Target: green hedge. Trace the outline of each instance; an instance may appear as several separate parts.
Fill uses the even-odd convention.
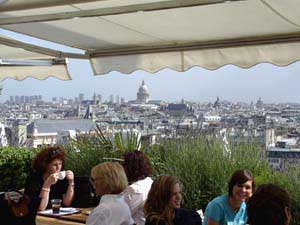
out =
[[[103,158],[122,158],[122,152],[117,150],[113,150],[110,144],[105,145],[99,140],[98,136],[92,135],[82,135],[77,137],[77,141],[73,141],[68,145],[64,146],[68,156],[66,164],[66,168],[72,170],[76,176],[90,176],[90,172],[93,167],[102,162],[107,161]]]
[[[240,169],[248,169],[253,173],[256,185],[257,186],[264,183],[275,183],[288,190],[292,196],[292,212],[293,220],[291,224],[295,225],[300,223],[299,219],[300,201],[300,167],[296,166],[285,172],[274,172],[269,169],[266,156],[260,145],[256,144],[242,143],[236,144],[229,146],[230,152],[225,150],[221,142],[209,136],[200,136],[196,137],[186,137],[179,139],[166,141],[160,145],[155,146],[148,151],[149,156],[151,157],[156,177],[161,174],[169,174],[178,177],[183,184],[184,188],[184,199],[183,206],[189,208],[200,209],[205,209],[207,203],[215,197],[228,192],[228,181],[235,170]]]
[[[6,147],[4,148],[0,148],[0,175],[1,179],[0,186],[0,191],[6,191],[10,189],[20,189],[24,188],[25,182],[28,175],[30,171],[31,161],[32,163],[32,158],[34,154],[33,152],[27,149],[21,148]]]
[[[147,152],[152,159],[155,175],[166,174],[174,175],[180,179],[184,186],[184,206],[189,208],[204,209],[209,201],[215,197],[223,193],[227,193],[227,182],[233,172],[238,169],[248,169],[253,172],[255,178],[258,183],[262,183],[269,178],[271,174],[265,159],[261,154],[259,147],[247,144],[241,144],[229,146],[230,152],[225,151],[222,143],[213,138],[200,136],[192,138],[187,137],[173,141],[166,141],[161,146],[157,146]]]

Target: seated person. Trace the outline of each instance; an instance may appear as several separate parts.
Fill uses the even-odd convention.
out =
[[[146,218],[145,225],[197,225],[202,225],[201,219],[199,214],[194,210],[180,208],[181,204],[182,196],[181,192],[182,186],[180,182],[176,178],[167,175],[163,175],[158,177],[153,183],[149,192],[148,197],[145,203],[144,207],[144,211]]]
[[[252,175],[249,171],[245,170],[238,170],[233,173],[229,182],[228,189],[228,193],[217,197],[212,200],[207,206],[204,215],[204,225],[229,225],[233,224],[238,225],[246,224],[247,220],[246,207],[246,202],[252,194],[254,187],[254,180]]]
[[[153,180],[149,177],[152,173],[152,169],[150,161],[146,155],[141,151],[134,150],[136,151],[129,151],[124,154],[124,161],[123,166],[130,186],[127,187],[124,192],[124,196],[125,200],[129,206],[131,211],[132,217],[137,225],[145,225],[145,218],[143,210],[144,204],[147,198],[147,196],[153,182]]]
[[[291,218],[291,198],[289,193],[285,190],[276,185],[272,184],[263,184],[258,189],[249,200],[247,204],[248,222],[251,225],[289,225]]]
[[[125,201],[122,193],[128,185],[127,178],[123,168],[118,162],[105,162],[107,163],[102,163],[92,168],[91,175],[91,179],[95,189],[97,195],[101,196],[100,202],[98,206],[93,210],[87,219],[86,225],[130,225],[134,224],[129,207]]]
[[[53,147],[49,147],[45,148],[39,152],[36,156],[33,161],[32,167],[33,171],[29,176],[26,182],[25,187],[25,192],[33,201],[38,202],[38,211],[44,210],[47,208],[52,208],[49,200],[54,199],[62,199],[63,206],[70,206],[72,202],[74,195],[74,175],[72,171],[68,170],[65,173],[65,178],[60,180],[59,179],[59,172],[64,169],[66,158],[65,151],[60,147],[57,146]]]

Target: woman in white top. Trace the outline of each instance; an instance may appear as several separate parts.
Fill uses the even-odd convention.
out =
[[[128,180],[130,184],[125,190],[124,193],[125,200],[129,206],[131,211],[132,218],[134,219],[135,224],[140,225],[145,225],[145,218],[143,210],[144,204],[146,200],[153,181],[150,177],[152,174],[152,169],[150,161],[148,157],[141,151],[136,150],[134,151],[129,151],[124,154],[124,161],[123,166]]]
[[[97,195],[101,195],[101,199],[99,204],[91,213],[87,219],[87,225],[130,225],[134,224],[129,207],[124,200],[124,196],[121,194],[128,185],[127,178],[123,168],[119,163],[115,162],[105,162],[107,163],[102,163],[92,168],[91,175],[91,180],[95,189]]]

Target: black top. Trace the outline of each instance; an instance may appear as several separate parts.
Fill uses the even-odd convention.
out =
[[[31,173],[26,182],[25,189],[25,194],[26,194],[33,200],[39,204],[41,200],[39,196],[44,182],[42,174],[36,173]],[[67,192],[68,185],[68,181],[66,179],[62,180],[58,180],[56,184],[51,185],[50,190],[49,197],[49,201],[47,207],[47,208],[51,208],[51,205],[50,200],[53,199],[62,199],[63,195]]]
[[[202,221],[199,214],[194,210],[190,209],[178,208],[180,209],[175,209],[175,217],[173,221],[173,224],[176,225],[202,225]],[[145,225],[169,225],[166,220],[160,220],[153,218],[152,219],[151,216],[146,218],[146,222]]]

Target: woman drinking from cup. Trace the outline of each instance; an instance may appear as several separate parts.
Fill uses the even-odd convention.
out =
[[[74,195],[74,176],[73,172],[69,170],[63,171],[66,159],[66,155],[64,151],[61,147],[56,146],[54,147],[49,147],[45,148],[39,152],[36,156],[33,161],[32,166],[33,171],[27,180],[25,188],[25,193],[33,200],[37,203],[37,210],[41,211],[51,207],[50,201],[48,200],[55,199],[62,199],[62,206],[70,206],[72,202]]]
[[[228,189],[228,193],[221,196],[215,198],[207,205],[204,216],[204,225],[243,225],[247,223],[246,202],[251,196],[253,192],[255,186],[253,177],[250,171],[246,170],[238,170],[233,173],[229,182]]]

